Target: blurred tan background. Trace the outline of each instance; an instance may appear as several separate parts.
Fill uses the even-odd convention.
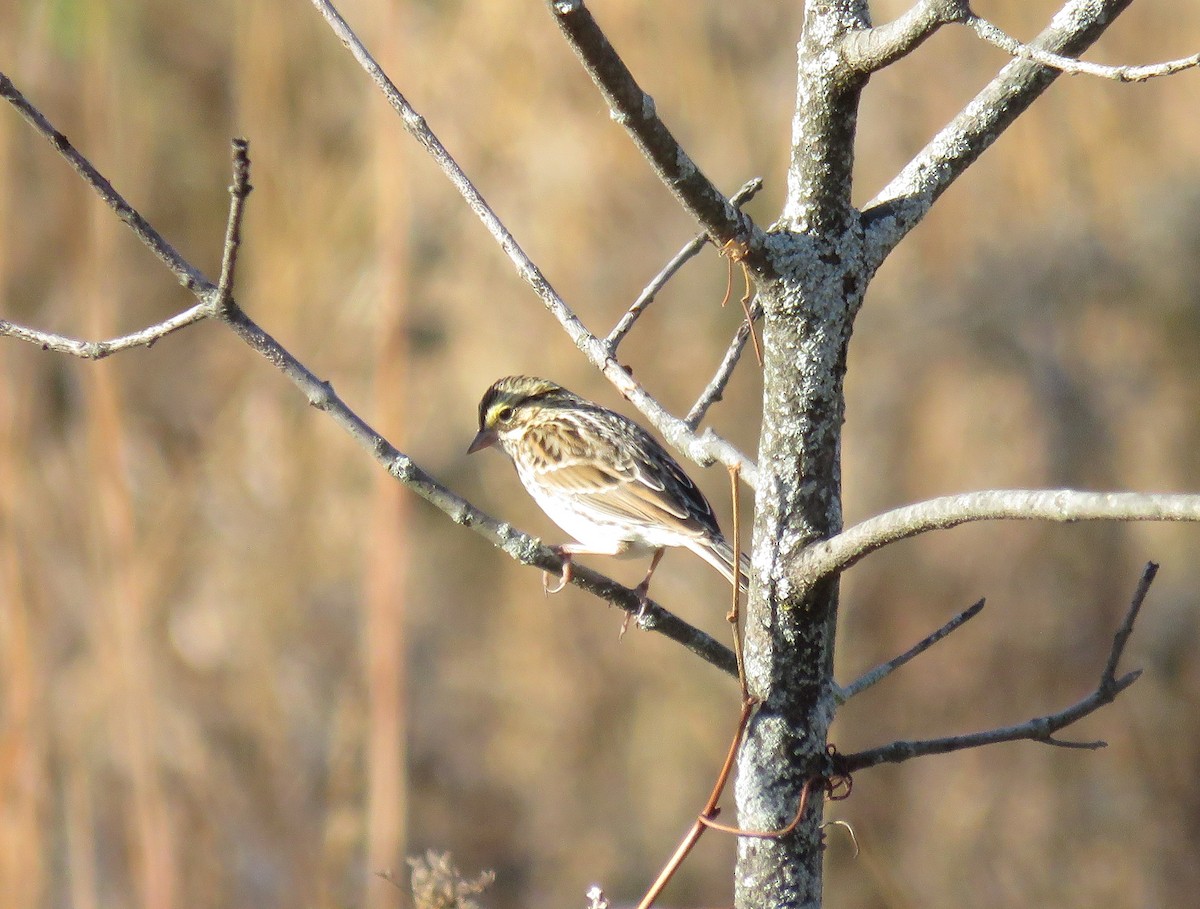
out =
[[[621,902],[638,898],[704,800],[733,728],[737,696],[729,680],[656,637],[632,632],[618,643],[619,615],[576,590],[543,600],[537,572],[520,568],[401,489],[266,363],[217,326],[205,325],[95,365],[3,340],[0,361],[0,894],[3,907],[328,907],[405,905],[404,894],[373,875],[428,847],[450,850],[463,870],[496,869],[488,906],[578,906],[594,881]],[[301,0],[203,3],[20,0],[0,6],[0,66],[189,259],[216,277],[227,201],[229,137],[250,138],[253,184],[237,295],[245,308],[392,441],[480,507],[557,541],[500,455],[465,456],[480,392],[498,375],[531,371],[618,406],[310,6]],[[1200,491],[1200,177],[1199,77],[1194,72],[1139,87],[1065,78],[956,185],[874,281],[852,350],[844,453],[847,521],[934,494],[1005,485]],[[1074,731],[1112,744],[1096,754],[1016,744],[864,772],[830,815],[853,823],[863,854],[831,830],[826,902],[836,909],[1183,906],[1200,889],[1200,528],[1007,524],[966,528],[889,548],[846,577],[839,665],[843,682],[906,647],[981,595],[990,605],[968,628],[842,711],[834,735],[841,750],[1014,722],[1070,704],[1093,685],[1144,560],[1163,562],[1129,655],[1147,674],[1125,697]],[[694,229],[616,127],[540,3],[346,2],[343,12],[577,313],[601,334]],[[801,2],[593,2],[595,14],[696,160],[728,192],[758,174],[768,185],[749,210],[769,224],[782,198]],[[139,328],[191,303],[165,271],[9,108],[0,113],[0,317],[91,338]],[[963,30],[949,30],[869,85],[861,112],[858,201],[865,202],[1004,61]],[[673,409],[686,410],[718,361],[739,314],[719,308],[726,268],[711,250],[674,280],[621,351],[640,378]],[[1143,0],[1114,27],[1091,59],[1142,63],[1194,52],[1200,41],[1200,6]],[[655,578],[660,601],[724,639],[725,595],[715,571],[676,552]],[[666,894],[668,906],[721,906],[731,901],[732,842],[709,835]],[[751,453],[756,445],[759,385],[748,356],[712,422]],[[1056,4],[980,2],[976,11],[1030,37]],[[729,524],[725,473],[695,471]],[[598,560],[596,565],[634,582],[644,566]],[[878,2],[877,19],[894,17],[904,4]]]

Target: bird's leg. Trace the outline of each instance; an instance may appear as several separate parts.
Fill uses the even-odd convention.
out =
[[[577,542],[570,542],[550,547],[563,561],[561,576],[557,585],[550,587],[551,572],[543,571],[543,590],[548,595],[557,593],[563,590],[573,577],[572,559],[575,554],[603,555],[620,557],[628,551],[630,545],[626,542],[621,541],[607,546],[598,546]],[[648,585],[650,575],[649,573],[642,584]]]
[[[643,580],[635,589],[639,599],[644,606],[648,600],[647,596],[651,579],[664,553],[664,548],[658,548],[654,553],[648,570]]]
[[[650,581],[665,551],[662,547],[654,552],[648,571],[641,583],[635,588],[640,604],[639,611],[635,614],[639,621],[643,618],[646,608],[649,602],[648,593]],[[620,633],[622,637],[627,629],[630,620],[634,614],[627,612]]]
[[[573,574],[572,563],[573,551],[567,546],[557,546],[551,548],[562,558],[562,567],[559,582],[556,586],[550,586],[551,572],[543,571],[542,583],[545,596],[561,592],[570,582]]]

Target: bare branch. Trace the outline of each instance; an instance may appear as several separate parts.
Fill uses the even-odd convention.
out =
[[[703,174],[657,115],[653,100],[639,85],[581,0],[549,0],[549,6],[561,30],[609,105],[614,120],[624,127],[659,176],[681,204],[702,226],[718,247],[732,246],[759,271],[765,266],[763,251],[764,234],[748,216],[738,210]]]
[[[972,29],[981,39],[1014,57],[1023,59],[1070,74],[1085,74],[1122,82],[1140,82],[1171,75],[1200,65],[1200,54],[1152,64],[1138,65],[1110,65],[1087,62],[1024,43],[1011,36],[990,21],[973,13],[965,0],[920,0],[896,20],[877,27],[850,32],[842,40],[842,55],[847,64],[859,72],[874,72],[887,66],[910,53],[945,24],[962,23]]]
[[[264,356],[303,392],[311,405],[327,414],[396,478],[459,525],[472,529],[519,563],[561,575],[563,559],[538,539],[488,515],[443,485],[379,434],[340,399],[330,383],[321,381],[283,347],[234,305],[227,324],[248,344]],[[632,614],[640,615],[639,626],[647,630],[654,630],[679,643],[714,666],[736,677],[736,662],[732,651],[653,601],[643,601],[637,592],[596,571],[574,563],[570,582]]]
[[[27,327],[0,319],[0,336],[8,336],[40,346],[44,350],[51,350],[72,355],[84,359],[99,360],[121,351],[137,347],[150,347],[161,338],[181,329],[211,317],[214,310],[209,302],[201,302],[165,320],[135,332],[106,340],[84,340]]]
[[[616,349],[665,285],[686,263],[697,255],[709,241],[708,234],[701,233],[687,243],[645,287],[604,340],[615,356]]]
[[[630,372],[611,358],[599,365],[586,350],[585,354],[597,366],[620,393],[648,418],[670,444],[697,464],[707,467],[715,463],[739,468],[739,477],[753,489],[757,489],[757,464],[730,442],[714,432],[711,428],[699,433],[668,411],[639,384],[633,378]]]
[[[1200,53],[1174,60],[1144,65],[1109,65],[1093,63],[1053,53],[1021,42],[1006,33],[989,21],[971,13],[962,19],[980,38],[1013,56],[1056,69],[1066,74],[1086,74],[1121,82],[1139,82],[1170,75],[1200,65]]]
[[[0,72],[0,96],[7,100],[34,129],[40,133],[134,233],[175,275],[184,287],[201,297],[206,293],[215,292],[215,287],[197,270],[190,265],[113,187],[71,144],[65,135],[60,132],[29,102],[4,73]]]
[[[947,753],[1004,742],[1031,740],[1058,747],[1096,749],[1107,745],[1104,741],[1070,741],[1057,738],[1055,733],[1087,716],[1111,702],[1141,676],[1141,670],[1134,670],[1118,678],[1115,672],[1137,616],[1158,567],[1155,563],[1148,563],[1144,571],[1124,620],[1115,636],[1110,653],[1095,690],[1073,705],[1059,712],[1032,719],[1022,724],[969,734],[927,740],[899,741],[861,752],[834,756],[834,766],[837,772],[847,774],[883,763],[897,763],[921,756]]]
[[[874,668],[849,685],[834,692],[839,704],[845,702],[886,678],[893,672],[927,650],[981,612],[986,601],[982,599],[960,613],[906,652]]]
[[[187,274],[192,289],[202,301],[174,316],[135,332],[107,340],[89,341],[27,327],[0,319],[0,334],[84,359],[99,360],[121,351],[141,346],[150,347],[162,337],[211,317],[225,318],[223,310],[230,305],[245,197],[249,195],[247,141],[235,138],[234,143],[234,183],[230,186],[231,204],[223,253],[222,275],[218,286],[214,288],[203,275],[178,255],[111,186],[75,148],[60,150],[76,170],[126,222],[148,246],[155,250],[155,240],[177,258],[178,268],[173,270]],[[17,106],[40,131],[59,135],[40,112],[25,100],[10,82],[0,74],[0,92],[11,101],[18,97]],[[107,193],[100,190],[101,185],[107,188]]]
[[[712,378],[684,419],[685,424],[694,430],[699,426],[711,406],[722,399],[724,391],[753,331],[753,322],[762,316],[762,305],[756,300],[750,308],[750,318],[742,321],[737,330],[720,365]]]
[[[524,251],[425,122],[386,75],[329,0],[313,0],[314,5],[383,93],[409,132],[429,153],[512,262],[518,273],[532,288],[584,356],[653,424],[671,445],[697,464],[708,466],[718,462],[728,467],[737,464],[743,479],[754,489],[757,478],[757,468],[753,461],[729,442],[709,430],[699,435],[667,410],[636,381],[627,369],[611,356],[606,342],[590,332],[567,305]]]
[[[1115,675],[1120,657],[1132,633],[1134,624],[1139,614],[1150,587],[1156,577],[1159,565],[1153,562],[1148,562],[1138,583],[1129,609],[1121,625],[1115,633],[1110,655],[1102,674],[1102,680],[1110,684],[1115,683]]]
[[[1059,70],[1018,58],[1006,66],[973,100],[916,155],[902,171],[867,205],[862,215],[866,230],[866,250],[876,267],[923,217],[951,184],[1021,115],[1060,74]],[[1046,29],[1028,46],[1058,54],[1077,55],[1092,44],[1133,0],[1068,0]]]
[[[738,677],[743,703],[748,703],[752,700],[748,689],[745,671],[743,637],[740,600],[742,589],[740,581],[742,558],[740,515],[740,489],[736,467],[729,469],[731,493],[732,533],[731,540],[734,559],[740,569],[734,573],[740,579],[731,582],[731,608],[726,618],[731,627],[734,653],[736,658]]]
[[[931,531],[947,529],[966,523],[989,520],[1032,520],[1066,522],[1106,520],[1200,522],[1200,494],[1148,494],[1128,492],[1103,493],[1068,490],[1012,490],[980,491],[941,497],[891,510],[862,522],[829,539],[811,544],[800,553],[790,573],[798,582],[809,585],[832,573],[849,567],[871,553],[892,543]]]
[[[219,289],[174,251],[148,223],[112,187],[0,73],[0,92],[46,135],[73,167],[151,250],[169,252],[159,256],[174,272],[188,276],[187,286],[203,301],[181,315],[135,334],[104,342],[84,342],[1,323],[0,332],[53,349],[95,359],[138,344],[148,345],[165,333],[214,315],[291,380],[313,406],[327,414],[393,475],[460,525],[474,529],[515,560],[545,570],[561,572],[562,558],[535,538],[494,519],[442,485],[380,435],[338,397],[330,383],[318,379],[303,363],[246,315],[231,294],[245,200],[250,190],[247,145],[243,139],[234,141],[234,171],[230,211],[222,257],[222,277]],[[652,601],[645,603],[637,592],[583,566],[573,567],[574,584],[632,613],[642,613],[641,627],[658,631],[734,677],[738,674],[733,651]]]
[[[0,334],[39,345],[45,350],[53,350],[85,359],[98,360],[127,349],[142,346],[149,347],[166,335],[211,317],[226,318],[226,310],[232,303],[232,291],[245,199],[251,189],[248,179],[249,164],[247,140],[237,138],[233,141],[234,157],[234,181],[230,188],[231,202],[223,251],[221,280],[215,288],[201,273],[180,257],[87,160],[73,148],[59,150],[85,179],[151,249],[157,251],[156,243],[175,257],[175,274],[186,274],[185,282],[202,301],[170,318],[135,332],[107,340],[89,341],[39,330],[0,320]],[[44,134],[60,135],[44,117],[0,73],[0,91]]]
[[[637,320],[666,284],[680,269],[685,263],[698,254],[709,241],[708,233],[700,233],[684,246],[680,250],[642,291],[605,340],[613,357],[617,347],[632,328]],[[763,178],[753,178],[742,186],[730,199],[731,204],[739,210],[743,204],[753,198],[763,187]]]
[[[896,20],[876,27],[847,33],[842,43],[842,55],[847,64],[859,72],[873,72],[881,69],[912,52],[944,25],[964,19],[970,12],[967,0],[919,0],[913,6]]]
[[[221,273],[218,285],[217,309],[223,316],[231,302],[241,238],[241,226],[244,215],[245,201],[252,189],[249,179],[248,141],[243,138],[235,138],[232,143],[233,149],[233,182],[229,189],[231,201],[223,250]]]

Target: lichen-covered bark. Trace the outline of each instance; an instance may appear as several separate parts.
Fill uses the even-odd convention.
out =
[[[847,228],[859,216],[850,203],[858,99],[866,80],[865,74],[848,65],[842,56],[842,39],[847,33],[869,27],[866,3],[859,0],[814,0],[807,4],[804,28],[798,48],[798,70],[796,103],[792,127],[792,153],[782,222],[786,227],[816,236],[831,236]]]
[[[860,220],[850,201],[856,109],[863,79],[838,61],[837,36],[867,24],[864,2],[809,2],[799,53],[799,76],[788,196],[780,229],[769,238],[768,257],[774,271],[758,289],[764,312],[764,401],[754,533],[754,584],[746,618],[746,671],[751,694],[761,700],[740,753],[735,788],[741,828],[763,830],[784,828],[795,815],[806,779],[825,772],[827,732],[835,709],[830,687],[837,606],[836,577],[806,589],[794,582],[787,567],[806,544],[841,530],[840,438],[844,412],[843,384],[849,335],[869,277],[862,255]],[[738,909],[821,906],[822,796],[816,790],[802,824],[785,838],[740,838],[734,895]]]
[[[862,30],[870,27],[866,0],[808,0],[798,54],[798,78],[787,195],[780,221],[765,243],[764,257],[746,259],[757,274],[764,315],[764,420],[759,452],[754,547],[754,579],[746,619],[745,660],[750,693],[761,701],[739,754],[735,792],[742,829],[775,830],[786,826],[795,814],[805,782],[828,772],[827,735],[835,708],[831,682],[838,593],[836,575],[813,585],[797,568],[802,547],[841,530],[840,436],[844,413],[843,379],[852,324],[873,273],[893,246],[927,212],[934,200],[1054,78],[1054,73],[1024,61],[1014,62],[883,192],[865,218],[851,203],[857,107],[870,67],[864,67]],[[735,884],[736,909],[817,909],[821,905],[822,799],[815,791],[804,820],[786,837],[740,838]],[[1078,50],[1092,41],[1131,0],[1069,0],[1038,42],[1057,49]],[[893,57],[921,42],[895,37],[913,21],[875,37],[899,43]],[[938,21],[950,21],[959,7],[930,5]],[[921,9],[910,16],[920,26]]]
[[[834,712],[830,686],[837,605],[837,580],[831,578],[807,590],[794,582],[788,567],[806,544],[841,530],[840,477],[840,436],[844,413],[843,381],[852,317],[860,302],[857,256],[837,254],[829,245],[796,233],[773,237],[781,277],[760,291],[764,309],[764,421],[759,454],[759,479],[754,537],[755,586],[748,609],[746,629],[746,670],[751,693],[763,701],[749,727],[739,760],[736,788],[740,827],[773,830],[785,826],[795,814],[805,780],[824,771],[826,736]],[[821,905],[821,797],[814,793],[805,822],[793,834],[781,839],[741,839],[736,880],[736,905],[741,908]],[[851,234],[841,234],[836,246],[852,250],[859,245]]]

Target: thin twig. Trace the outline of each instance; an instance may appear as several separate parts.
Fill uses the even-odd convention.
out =
[[[1019,59],[1010,62],[939,132],[863,210],[863,223],[866,228],[864,249],[869,262],[878,265],[923,218],[941,196],[1008,127],[1055,81],[1062,71]],[[1029,47],[1075,57],[1092,45],[1130,4],[1132,0],[1068,0]]]
[[[836,691],[836,699],[840,705],[888,677],[892,673],[934,645],[981,612],[986,602],[982,598],[974,604],[960,613],[907,651],[892,659],[875,667],[847,686]]]
[[[248,155],[249,141],[243,138],[235,138],[232,143],[233,151],[233,182],[229,188],[231,203],[228,217],[216,306],[218,313],[224,316],[232,302],[232,294],[235,278],[237,259],[241,242],[241,226],[244,215],[245,201],[252,189],[249,179],[250,160]]]
[[[744,320],[739,326],[716,372],[684,419],[684,423],[694,430],[699,426],[711,406],[722,399],[723,393],[744,350],[747,341],[753,331],[753,322],[762,317],[762,309],[760,303],[755,299],[749,311],[750,321]]]
[[[51,350],[90,360],[99,360],[128,349],[139,347],[150,347],[160,339],[189,326],[213,316],[212,306],[207,302],[201,302],[167,319],[132,333],[109,339],[99,340],[85,340],[39,330],[0,319],[0,336],[6,336],[34,344],[45,350]]]
[[[1148,563],[1140,580],[1130,606],[1117,632],[1096,688],[1088,695],[1073,705],[1059,712],[1031,719],[1022,724],[968,734],[926,740],[900,741],[857,753],[833,755],[835,772],[847,774],[883,763],[898,763],[925,755],[941,754],[1005,742],[1028,740],[1059,747],[1083,749],[1097,749],[1107,745],[1103,740],[1071,741],[1057,738],[1055,733],[1089,715],[1112,701],[1140,677],[1141,670],[1133,670],[1120,677],[1115,675],[1117,665],[1123,653],[1139,611],[1157,570],[1157,564]]]
[[[509,258],[522,279],[528,283],[585,357],[653,424],[672,446],[701,466],[738,464],[744,481],[752,488],[756,486],[757,468],[753,461],[729,442],[709,430],[702,434],[695,433],[651,396],[611,354],[604,340],[591,333],[553,288],[419,114],[391,81],[329,0],[312,0],[313,4],[381,91],[401,119],[406,129],[432,157]]]
[[[201,302],[164,320],[134,332],[103,340],[85,340],[24,326],[0,319],[0,334],[35,344],[46,350],[52,350],[85,359],[98,360],[127,349],[150,346],[162,338],[212,316],[212,303],[216,288],[175,250],[74,147],[16,87],[6,74],[0,72],[0,95],[16,109],[23,119],[48,141],[76,172],[141,240]]]
[[[718,805],[732,771],[736,756],[750,718],[757,704],[752,699],[743,699],[739,721],[725,759],[709,797],[704,807],[654,882],[638,904],[637,909],[649,909],[665,888],[706,829],[706,821],[710,821],[719,814]]]
[[[734,207],[700,170],[658,116],[653,99],[642,89],[581,0],[549,0],[549,7],[563,34],[608,103],[614,120],[624,127],[660,178],[681,204],[701,225],[720,248],[732,242],[757,270],[768,267],[764,251],[765,236],[749,217]]]
[[[158,257],[176,272],[187,276],[186,284],[201,297],[201,302],[170,318],[135,332],[112,339],[89,341],[37,330],[0,319],[0,334],[39,345],[44,349],[65,353],[85,359],[98,360],[127,349],[142,346],[148,347],[169,334],[211,317],[224,317],[224,310],[230,305],[245,199],[251,190],[248,180],[248,142],[243,139],[233,139],[234,180],[229,190],[232,197],[223,249],[222,274],[214,295],[212,284],[178,255],[174,250],[79,152],[63,139],[61,143],[52,137],[62,136],[34,106],[0,73],[0,94],[14,104],[26,119],[47,137],[80,174],[152,250],[165,250]]]
[[[853,526],[829,539],[811,544],[802,551],[791,568],[791,576],[802,584],[809,585],[832,573],[844,570],[871,553],[898,541],[932,531],[952,528],[966,523],[989,520],[1029,520],[1072,522],[1103,520],[1200,522],[1200,495],[1121,492],[1104,493],[1069,490],[1015,490],[988,490],[940,497],[889,511]]]
[[[989,21],[972,13],[961,20],[986,42],[999,48],[1012,56],[1050,67],[1070,75],[1085,74],[1122,82],[1139,82],[1170,75],[1200,65],[1200,53],[1174,60],[1144,65],[1110,65],[1093,63],[1058,54],[1018,41]]]
[[[734,260],[730,257],[722,257],[726,258],[727,274],[727,285],[721,301],[720,308],[724,310],[732,294],[733,278],[733,266]]]
[[[679,251],[643,290],[604,340],[613,357],[618,346],[633,327],[637,320],[656,298],[663,288],[685,263],[697,255],[710,240],[706,232],[698,234]],[[764,185],[762,178],[753,178],[745,183],[730,199],[731,204],[738,209],[760,191]]]
[[[215,292],[215,288],[200,271],[191,266],[113,187],[109,181],[71,145],[66,136],[57,130],[24,96],[4,73],[0,72],[0,96],[7,100],[34,129],[42,135],[82,178],[138,237],[175,275],[183,286],[197,295]]]
[[[750,696],[745,670],[740,611],[741,575],[740,490],[737,466],[729,467],[732,507],[732,532],[733,564],[732,603],[727,619],[732,628],[733,650],[736,658],[738,677],[743,702],[749,702]]]
[[[698,818],[692,825],[656,879],[638,904],[637,909],[649,909],[661,894],[685,859],[703,834],[706,828]]]
[[[1102,674],[1102,686],[1113,686],[1116,681],[1115,674],[1120,657],[1123,652],[1132,633],[1134,624],[1157,573],[1159,565],[1153,562],[1148,562],[1138,583],[1130,606],[1121,625],[1115,634],[1109,657]]]
[[[796,814],[784,827],[773,830],[748,830],[718,823],[715,819],[720,813],[718,805],[732,771],[735,759],[749,721],[758,703],[752,698],[745,698],[743,702],[739,722],[725,760],[707,802],[654,882],[638,904],[637,909],[649,909],[667,885],[707,828],[741,837],[770,839],[787,836],[797,828],[804,816],[813,786],[826,783],[823,776],[810,777],[803,785]]]

